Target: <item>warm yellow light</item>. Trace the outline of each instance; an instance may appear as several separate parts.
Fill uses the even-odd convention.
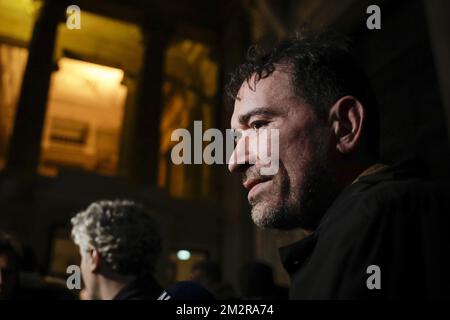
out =
[[[59,63],[61,69],[64,69],[72,74],[89,81],[96,82],[103,82],[105,81],[111,84],[116,85],[122,81],[124,73],[123,70],[119,69],[76,60],[66,58],[62,58]]]
[[[124,76],[124,71],[119,69],[68,58],[61,58],[58,62],[59,69],[52,76],[48,107],[43,137],[41,158],[42,164],[50,166],[56,164],[81,167],[87,170],[94,170],[102,174],[114,174],[117,168],[120,138],[124,107],[127,89],[121,82]]]

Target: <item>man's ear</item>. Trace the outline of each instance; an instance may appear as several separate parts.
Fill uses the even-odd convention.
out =
[[[336,149],[343,154],[351,153],[357,147],[361,140],[363,124],[365,117],[365,112],[363,107],[359,100],[351,96],[345,96],[338,100],[331,108],[329,114],[329,121],[331,125],[332,133],[336,142]]]
[[[98,273],[100,269],[102,262],[102,258],[100,254],[97,250],[93,249],[90,253],[90,271],[93,273]]]

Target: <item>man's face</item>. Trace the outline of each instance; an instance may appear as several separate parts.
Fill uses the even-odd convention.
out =
[[[230,163],[229,168],[230,172],[242,172],[243,184],[249,191],[248,200],[252,208],[252,218],[257,225],[263,227],[283,229],[291,229],[296,227],[311,228],[315,226],[320,218],[326,200],[335,185],[331,175],[328,171],[328,163],[329,128],[324,122],[319,120],[310,106],[303,102],[293,91],[289,74],[276,69],[269,77],[262,79],[254,85],[253,77],[250,81],[252,88],[245,81],[239,91],[231,121],[231,128],[242,131],[242,138],[238,141],[232,157],[237,160],[237,164]],[[266,165],[259,160],[256,149],[252,143],[246,143],[244,137],[248,135],[257,135],[264,129],[277,129],[279,133],[279,171],[271,176],[263,176],[260,169]],[[257,158],[252,164],[248,162],[250,158]]]
[[[81,261],[81,265],[80,267],[84,284],[85,286],[83,293],[83,298],[87,300],[94,300],[98,299],[98,288],[97,279],[96,275],[92,271],[92,258],[90,252],[80,249]]]
[[[0,253],[0,300],[9,299],[17,285],[18,281],[18,273],[17,268],[13,261],[8,253]]]

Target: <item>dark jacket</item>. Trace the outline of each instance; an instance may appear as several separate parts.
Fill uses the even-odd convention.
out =
[[[290,299],[352,299],[393,298],[450,298],[450,217],[448,185],[438,185],[427,180],[418,162],[414,161],[388,168],[375,174],[363,177],[343,191],[324,215],[316,231],[298,243],[279,249],[282,261],[291,278]],[[381,289],[369,288],[367,282],[373,285],[375,272],[379,275]],[[379,267],[379,273],[368,267],[373,265]]]
[[[131,282],[127,285],[115,296],[113,300],[156,300],[162,294],[163,290],[153,277],[148,276],[148,277],[139,278]]]

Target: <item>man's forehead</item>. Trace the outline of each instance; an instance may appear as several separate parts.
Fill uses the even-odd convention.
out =
[[[233,127],[238,125],[239,121],[239,117],[252,111],[258,108],[273,109],[284,107],[283,102],[295,96],[291,86],[290,77],[287,73],[275,70],[271,75],[256,82],[254,76],[242,84],[236,98],[233,115],[231,121]]]
[[[247,98],[247,96],[256,96],[264,98],[265,97],[277,96],[281,93],[286,94],[292,94],[291,77],[288,73],[283,71],[276,70],[267,77],[260,79],[256,82],[256,75],[253,75],[248,81],[244,81],[239,90],[237,96],[237,101]]]

